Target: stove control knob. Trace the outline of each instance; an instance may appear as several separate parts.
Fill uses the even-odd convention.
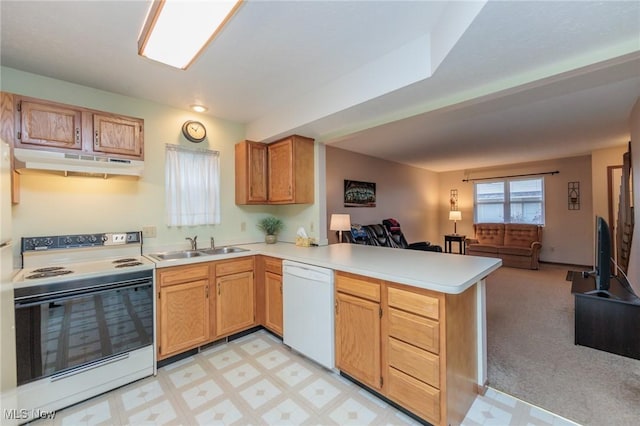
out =
[[[72,244],[71,243],[71,239],[70,237],[66,237],[63,239],[63,243],[66,245]]]
[[[90,235],[89,238],[89,242],[94,243],[97,241],[97,237],[94,235]]]
[[[49,238],[46,238],[45,241],[45,245],[49,246],[53,244],[53,239]]]
[[[85,241],[85,237],[83,236],[78,236],[77,238],[77,242],[80,243],[86,242]]]

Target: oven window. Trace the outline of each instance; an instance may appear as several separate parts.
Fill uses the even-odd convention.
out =
[[[22,384],[110,356],[131,351],[153,343],[153,295],[152,284],[111,290],[74,297],[49,300],[28,307],[16,306],[16,336],[18,385]]]

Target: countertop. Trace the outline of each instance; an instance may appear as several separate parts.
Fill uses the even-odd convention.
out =
[[[157,268],[213,261],[255,255],[265,255],[370,277],[426,289],[452,294],[461,293],[500,267],[502,263],[501,259],[454,254],[351,244],[345,243],[314,247],[302,247],[282,242],[274,244],[256,243],[236,246],[248,249],[248,251],[224,255],[206,256],[186,259],[163,261],[155,261]]]

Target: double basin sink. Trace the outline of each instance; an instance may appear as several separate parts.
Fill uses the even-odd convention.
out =
[[[223,247],[192,250],[183,250],[149,254],[148,256],[160,261],[167,260],[172,260],[187,259],[197,257],[201,257],[212,256],[235,253],[249,251],[247,249],[231,246],[227,246]]]

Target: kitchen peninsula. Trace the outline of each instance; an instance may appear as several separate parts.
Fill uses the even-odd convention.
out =
[[[248,251],[213,257],[209,256],[156,262],[158,276],[183,268],[210,263],[210,271],[246,258],[256,259],[255,292],[259,293],[264,283],[259,266],[262,258],[290,260],[335,270],[335,318],[336,366],[342,374],[431,424],[459,424],[486,381],[485,277],[502,265],[499,259],[346,244],[339,244],[317,247],[298,247],[290,243],[240,245]],[[208,281],[215,283],[218,275],[211,271]],[[251,299],[259,310],[260,300],[258,296]],[[197,278],[201,284],[208,279],[203,275]]]

